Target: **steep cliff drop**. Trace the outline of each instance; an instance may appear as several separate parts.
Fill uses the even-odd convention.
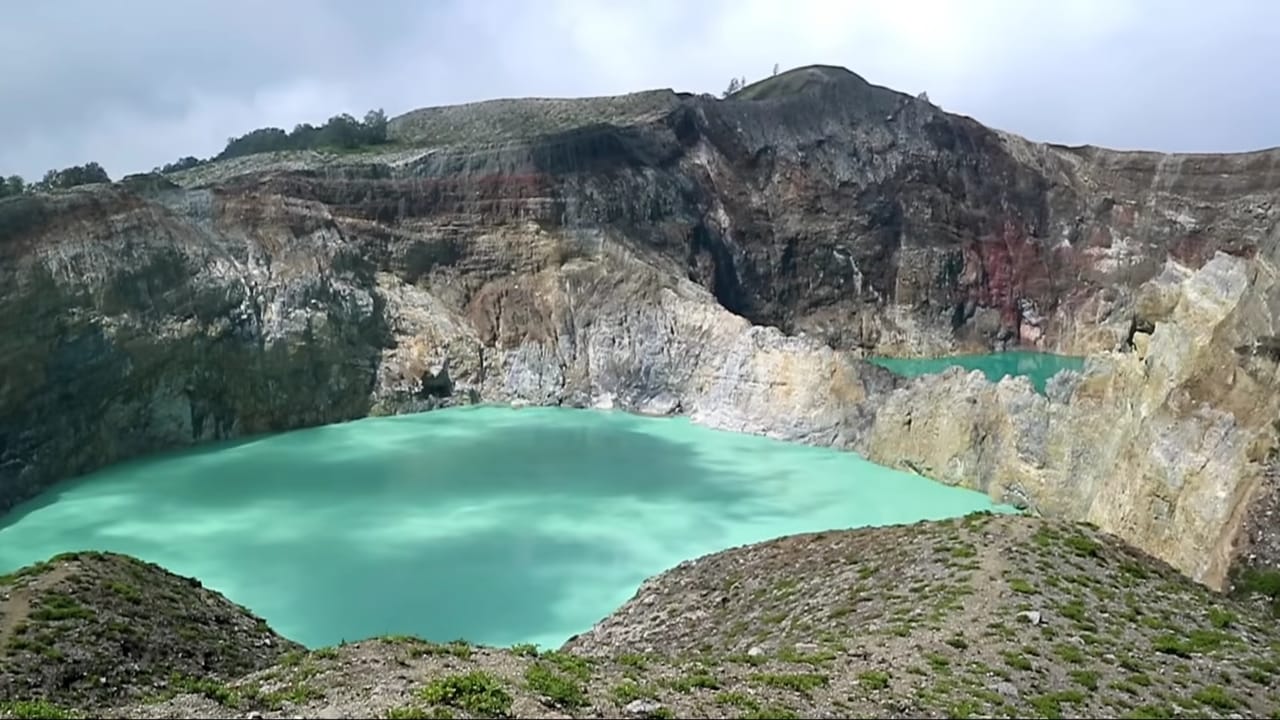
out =
[[[0,200],[0,506],[7,507],[59,479],[164,447],[473,401],[614,407],[656,414],[683,413],[711,426],[858,450],[877,461],[979,489],[1046,514],[1087,519],[1218,588],[1242,558],[1263,567],[1276,565],[1269,466],[1277,442],[1276,257],[1280,152],[1175,156],[1041,145],[995,131],[837,68],[813,66],[777,75],[724,100],[659,90],[614,98],[502,101],[416,111],[391,121],[393,145],[351,155],[305,151],[245,156],[172,174]],[[1089,357],[1081,374],[1063,374],[1039,396],[1028,383],[952,372],[905,381],[858,358],[980,352],[1014,347]]]

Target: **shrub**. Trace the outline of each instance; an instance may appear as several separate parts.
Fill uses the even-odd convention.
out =
[[[510,694],[505,691],[500,680],[487,672],[479,671],[465,673],[436,678],[418,692],[424,701],[434,704],[453,706],[472,714],[488,717],[505,717],[509,712],[512,702]]]

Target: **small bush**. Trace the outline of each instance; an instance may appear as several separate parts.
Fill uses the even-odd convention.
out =
[[[806,693],[811,690],[824,686],[829,682],[829,678],[826,674],[806,673],[780,674],[767,673],[753,674],[750,679],[759,684]]]
[[[576,708],[586,704],[586,695],[582,684],[576,679],[556,670],[547,664],[540,661],[526,669],[525,676],[526,685],[531,691],[543,696],[555,705],[568,709]]]
[[[1067,703],[1079,703],[1084,701],[1084,695],[1078,691],[1059,691],[1031,698],[1029,702],[1042,718],[1063,718],[1062,704]]]
[[[78,717],[74,712],[44,700],[0,702],[0,714],[7,715],[18,720],[34,720],[39,719],[58,720]]]
[[[858,675],[859,684],[865,689],[872,691],[885,689],[889,686],[890,676],[888,673],[879,671],[865,671]]]
[[[1212,684],[1203,688],[1193,694],[1192,699],[1203,705],[1221,710],[1230,710],[1235,708],[1241,703],[1223,688]]]
[[[625,705],[635,700],[651,698],[655,697],[656,695],[651,688],[644,686],[634,681],[628,680],[614,686],[611,692],[616,702],[620,705]]]
[[[473,714],[485,717],[506,717],[512,704],[512,698],[505,690],[500,680],[487,672],[473,671],[467,673],[451,675],[433,680],[419,691],[419,695],[424,701],[435,704],[452,706]]]
[[[586,681],[591,677],[591,660],[565,651],[556,650],[543,654],[542,658],[560,670],[581,680]]]
[[[1075,646],[1065,643],[1059,643],[1054,646],[1054,654],[1066,662],[1073,664],[1080,664],[1084,662],[1086,658],[1082,650]]]
[[[1073,670],[1068,674],[1074,682],[1089,690],[1096,690],[1098,687],[1099,676],[1097,672],[1089,670]]]
[[[711,689],[719,689],[721,683],[709,671],[704,668],[699,668],[686,675],[675,680],[670,683],[671,687],[677,691],[686,693],[698,688]]]
[[[142,596],[140,590],[136,587],[127,583],[116,581],[112,581],[108,583],[108,588],[113,592],[131,602],[136,604],[141,601]]]
[[[1006,651],[1003,655],[1004,660],[1006,665],[1013,669],[1023,671],[1029,671],[1033,669],[1033,663],[1023,655],[1015,652]]]
[[[1097,555],[1101,547],[1099,543],[1089,538],[1082,535],[1071,535],[1065,541],[1066,546],[1079,555],[1083,557],[1092,557]]]
[[[39,607],[30,613],[30,618],[34,620],[54,622],[71,619],[82,619],[94,617],[93,611],[80,605],[73,597],[59,593],[51,593],[41,601]]]
[[[1280,571],[1254,568],[1245,568],[1240,571],[1232,584],[1237,594],[1260,594],[1273,599],[1280,598]]]
[[[1023,594],[1034,594],[1036,591],[1034,587],[1026,580],[1021,578],[1014,578],[1009,581],[1009,587],[1015,592]]]
[[[1210,607],[1208,614],[1210,622],[1215,628],[1222,629],[1226,629],[1232,626],[1237,620],[1237,616],[1232,612],[1216,607]]]

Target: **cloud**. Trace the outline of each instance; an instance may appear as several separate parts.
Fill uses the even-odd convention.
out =
[[[863,0],[652,0],[643,4],[613,0],[477,0],[346,2],[338,0],[184,0],[133,0],[111,4],[82,0],[23,4],[8,8],[0,33],[6,67],[0,67],[0,172],[36,177],[48,169],[97,159],[116,177],[189,155],[207,156],[220,150],[228,137],[257,127],[322,121],[333,114],[383,107],[392,114],[423,106],[503,97],[613,94],[656,87],[718,93],[733,76],[761,77],[772,69],[817,63],[844,65],[873,82],[914,94],[924,90],[942,107],[1038,140],[1172,151],[1228,151],[1280,145],[1280,84],[1270,81],[1271,69],[1280,65],[1280,5],[1251,0],[1079,0],[1052,4],[1010,0],[900,0],[894,4]]]

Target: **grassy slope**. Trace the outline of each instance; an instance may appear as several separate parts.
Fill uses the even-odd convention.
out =
[[[1071,717],[1274,716],[1280,705],[1280,636],[1272,619],[1188,581],[1164,565],[1086,527],[1019,517],[973,516],[960,521],[794,536],[707,556],[651,579],[617,612],[558,652],[432,644],[408,638],[382,638],[336,648],[287,654],[276,666],[232,682],[210,681],[166,699],[118,707],[105,714],[122,717],[364,716],[383,717],[775,717],[924,716]]]
[[[671,90],[652,90],[617,96],[577,98],[528,98],[492,100],[467,104],[418,109],[392,119],[388,129],[390,138],[406,144],[425,143],[435,146],[452,145],[470,146],[512,141],[561,132],[591,125],[608,124],[623,126],[653,121],[674,109],[679,97]]]
[[[89,707],[143,699],[176,682],[180,684],[196,677],[230,679],[272,664],[283,652],[300,647],[276,635],[262,620],[191,579],[176,576],[159,567],[120,555],[100,553],[71,553],[0,578],[0,701],[47,701]]]
[[[853,82],[866,83],[863,79],[843,68],[831,66],[806,66],[795,69],[751,83],[731,95],[729,99],[755,101],[782,98],[796,95],[831,82]]]

